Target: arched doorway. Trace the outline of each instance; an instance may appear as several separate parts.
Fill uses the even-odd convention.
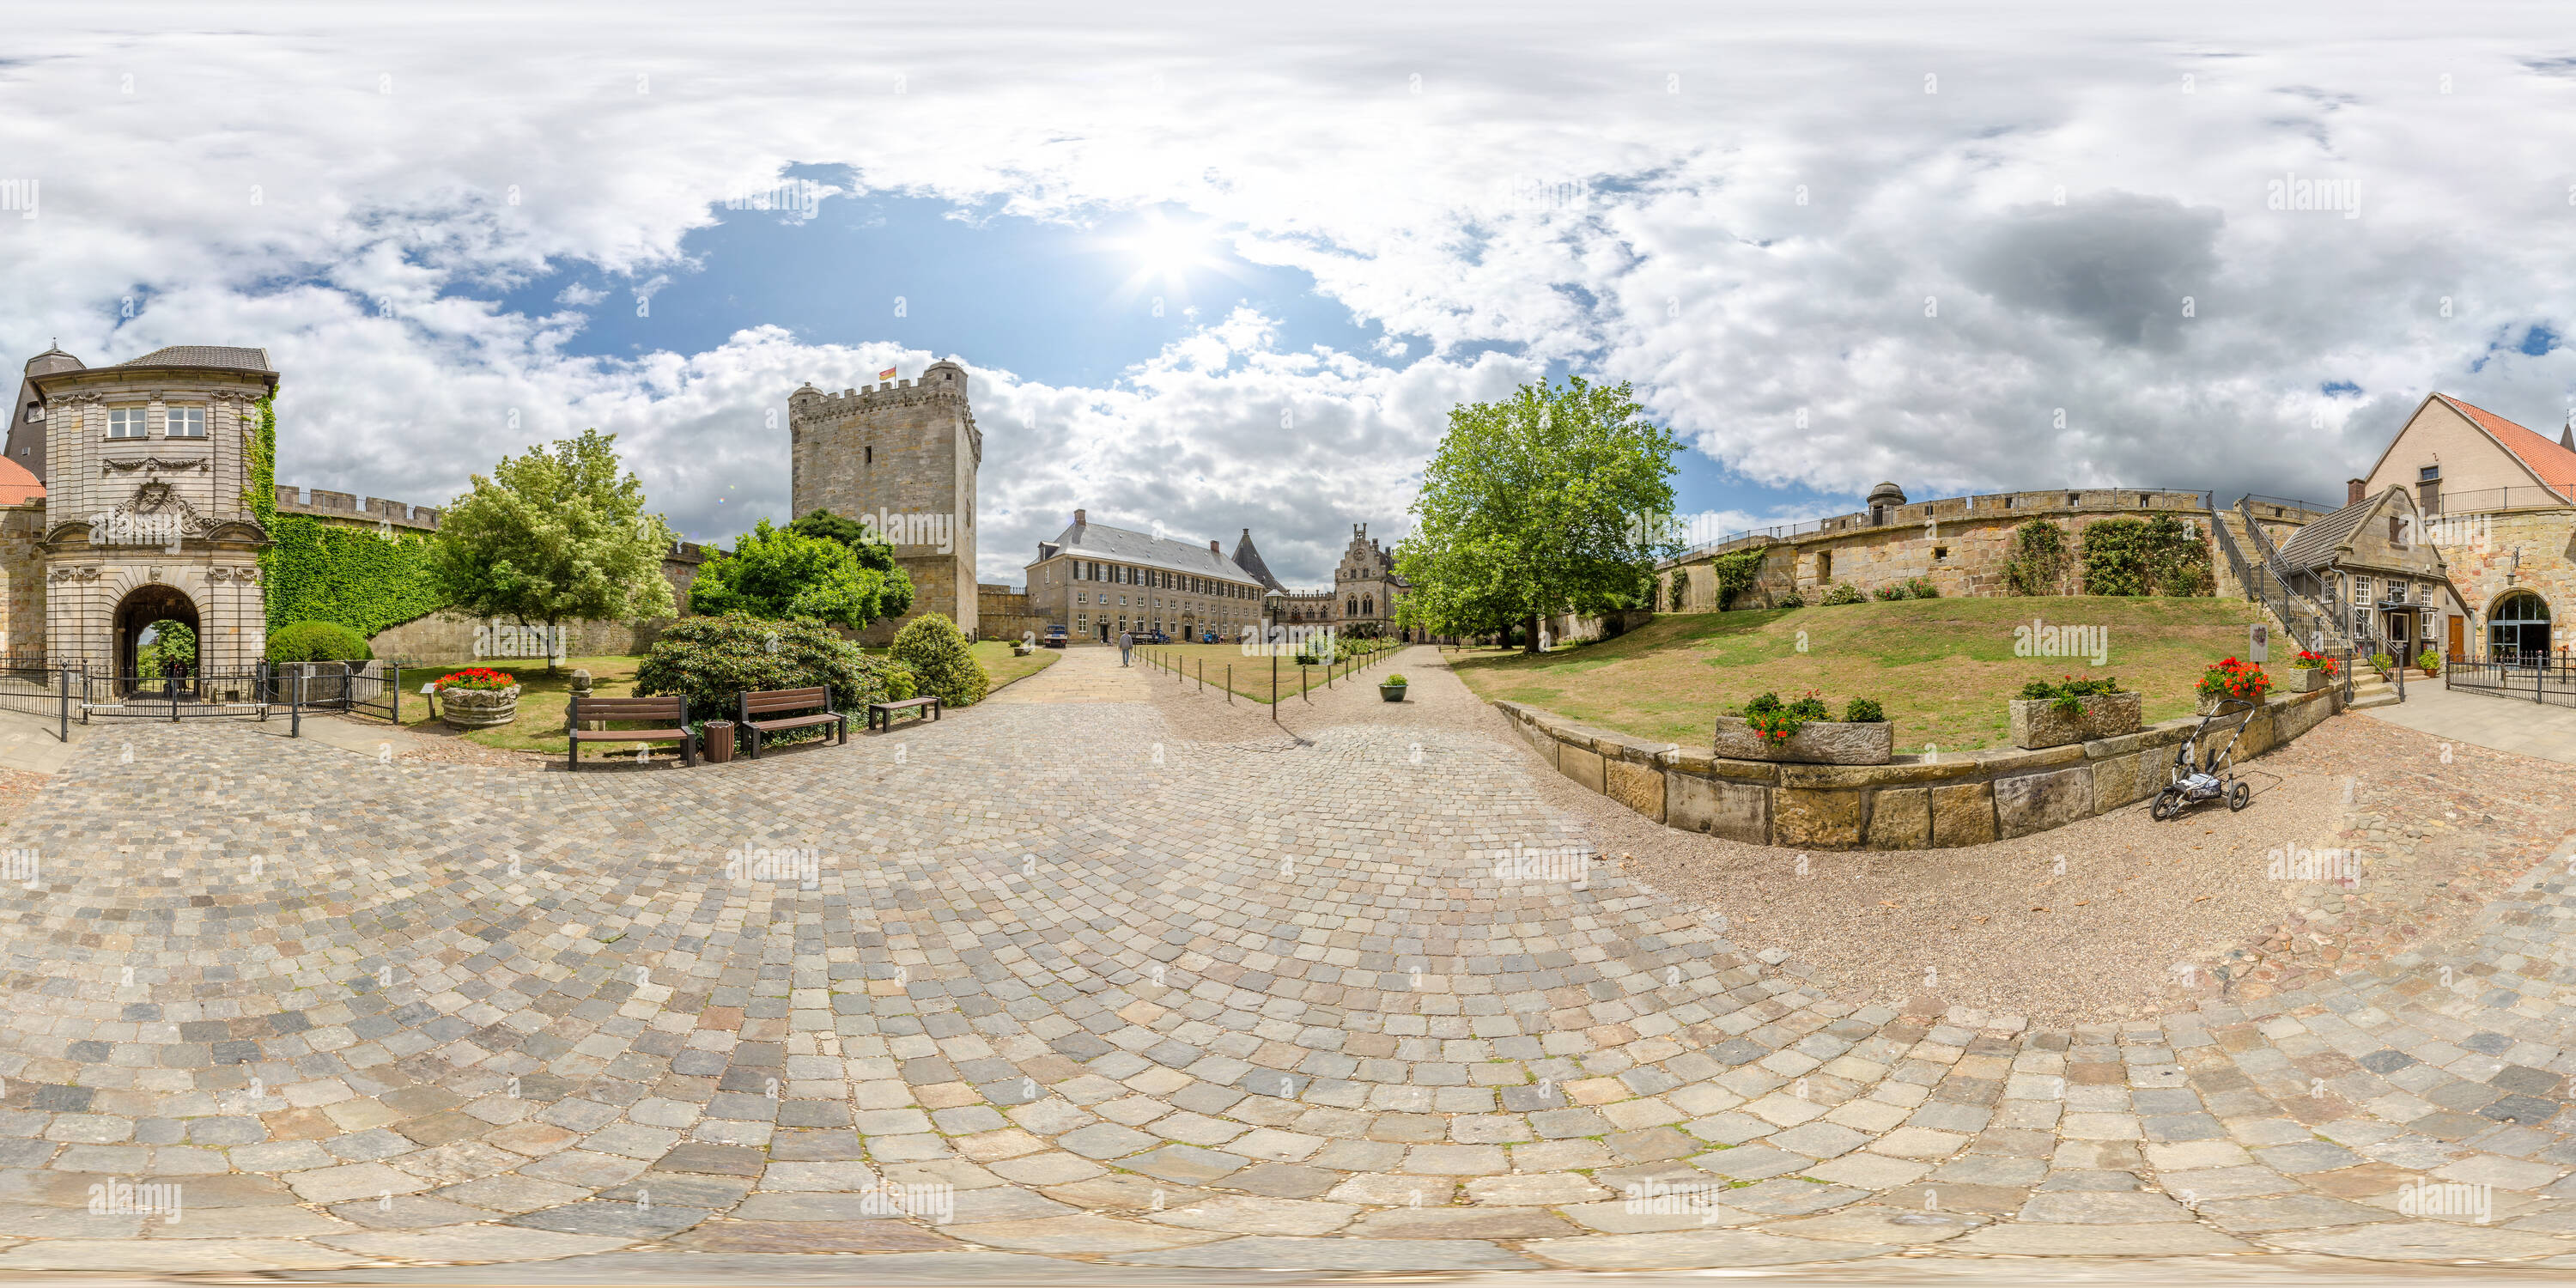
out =
[[[2490,655],[2499,662],[2548,658],[2552,645],[2550,608],[2536,593],[2525,589],[2507,593],[2488,613],[2488,642]]]
[[[176,621],[202,638],[198,611],[192,599],[174,587],[155,583],[136,588],[118,604],[114,619],[116,674],[120,677],[134,677],[140,674],[138,653],[141,636],[158,621]]]

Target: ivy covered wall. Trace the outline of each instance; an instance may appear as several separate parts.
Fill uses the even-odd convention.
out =
[[[379,535],[374,529],[332,523],[314,516],[279,513],[275,500],[275,411],[272,398],[260,404],[260,424],[250,447],[250,494],[244,501],[268,533],[271,545],[260,556],[268,630],[303,621],[333,621],[366,636],[437,610],[448,602],[430,583],[428,538],[414,534]]]

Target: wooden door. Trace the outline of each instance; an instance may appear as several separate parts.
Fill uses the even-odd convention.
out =
[[[2464,652],[2463,643],[2464,620],[2460,615],[2448,615],[2447,655],[2452,658],[2457,658]]]

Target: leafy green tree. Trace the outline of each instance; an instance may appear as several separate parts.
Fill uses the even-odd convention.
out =
[[[676,602],[661,561],[677,537],[660,514],[646,514],[640,481],[631,473],[620,475],[614,436],[592,431],[500,461],[490,477],[473,475],[471,492],[443,512],[430,559],[431,574],[460,613],[559,627],[566,621],[631,619],[670,615]]]
[[[1397,569],[1414,584],[1398,620],[1442,634],[1476,634],[1524,625],[1527,651],[1536,652],[1540,617],[1561,612],[1592,614],[1649,600],[1656,560],[1680,548],[1663,519],[1673,507],[1672,455],[1681,446],[1669,431],[1643,419],[1629,385],[1596,386],[1576,376],[1562,384],[1525,384],[1506,400],[1453,407],[1447,434],[1427,469],[1413,511],[1418,524],[1397,550]]]
[[[862,569],[878,573],[883,580],[881,617],[899,617],[910,610],[915,589],[908,574],[896,561],[892,544],[875,540],[867,526],[826,509],[817,509],[790,524],[789,531],[830,539],[849,547],[857,556]]]
[[[152,624],[153,641],[137,651],[138,675],[149,678],[160,677],[175,668],[193,668],[197,658],[197,640],[193,629],[180,621],[165,619]]]
[[[690,588],[691,611],[707,616],[737,612],[770,619],[804,617],[854,629],[895,613],[887,609],[889,573],[863,567],[857,551],[839,541],[790,529],[774,529],[765,518],[738,540],[731,554],[719,553],[701,566]],[[910,581],[898,569],[890,575],[902,581],[904,604],[910,603]]]
[[[2098,520],[2082,531],[2081,556],[2085,590],[2092,595],[2134,595],[2189,596],[2209,594],[2212,578],[2206,545],[2174,515],[2160,514],[2148,519],[2125,517]]]

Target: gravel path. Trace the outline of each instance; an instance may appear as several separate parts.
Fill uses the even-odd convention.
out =
[[[2576,823],[2576,769],[2457,745],[2375,722],[2339,717],[2245,768],[2257,794],[2243,813],[2205,807],[2169,824],[2152,821],[2144,803],[2038,835],[1960,850],[1799,853],[1668,829],[1556,775],[1448,669],[1438,648],[1416,647],[1279,713],[1287,730],[1308,733],[1338,726],[1396,724],[1484,736],[1512,751],[1548,805],[1581,819],[1602,858],[1655,889],[1727,916],[1739,943],[1787,948],[1846,1000],[1932,1016],[1956,1005],[2057,1025],[2141,1018],[2254,986],[2257,997],[2300,979],[2363,966],[2447,931],[2522,874]],[[1164,681],[1154,689],[1158,707],[1182,736],[1213,741],[1275,738],[1265,710]],[[2364,875],[2360,892],[2276,877],[2299,852],[2351,851]],[[1405,703],[1384,704],[1373,685],[1390,672],[1411,680]],[[2304,936],[2345,938],[2384,921],[2389,930],[2340,947]],[[2306,915],[2324,906],[2333,922]]]

